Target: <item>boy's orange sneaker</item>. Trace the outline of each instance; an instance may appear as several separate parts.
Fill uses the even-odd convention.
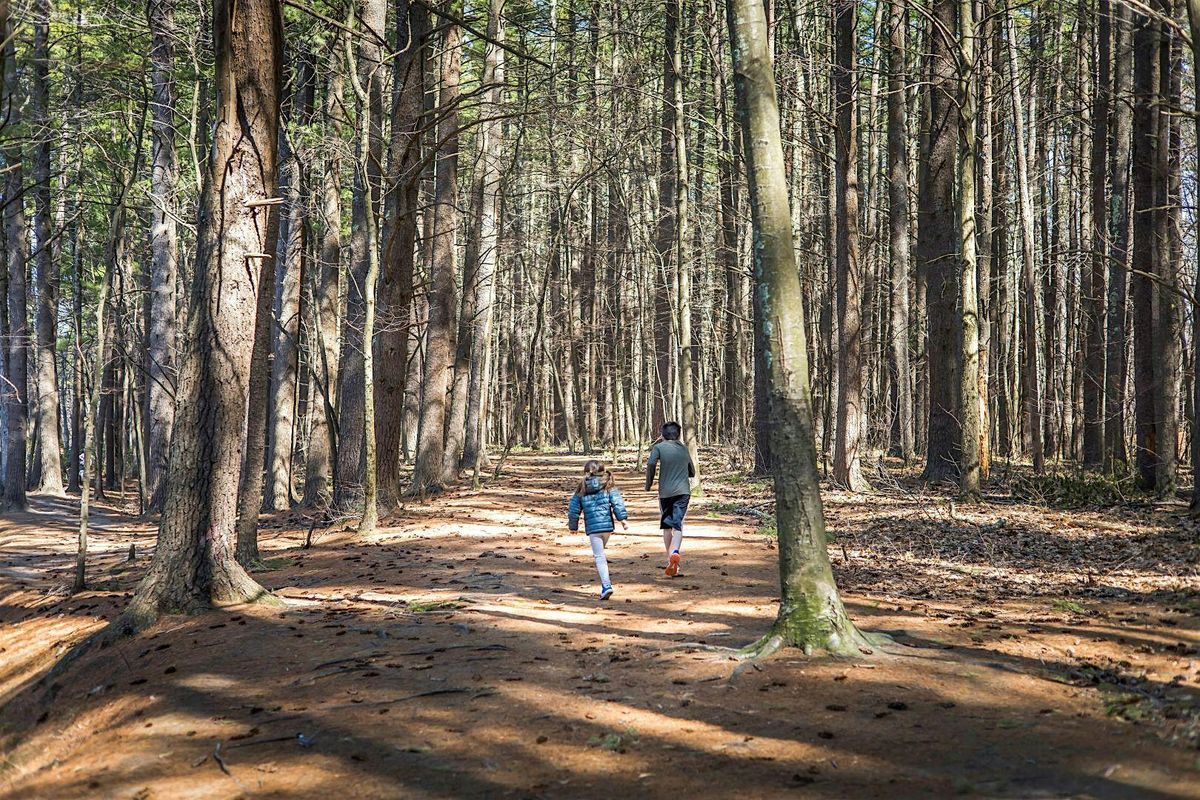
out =
[[[670,555],[668,564],[664,571],[666,576],[670,577],[674,577],[678,574],[681,557],[679,553],[675,552]]]

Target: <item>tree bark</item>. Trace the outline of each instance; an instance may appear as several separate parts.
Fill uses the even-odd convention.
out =
[[[51,181],[52,161],[51,142],[54,130],[50,114],[50,91],[49,80],[51,0],[36,0],[33,11],[33,37],[31,111],[37,129],[33,158],[34,230],[35,243],[34,262],[37,289],[35,363],[36,406],[34,410],[36,439],[33,469],[32,491],[59,496],[64,494],[62,475],[62,446],[59,427],[59,402],[56,348],[60,273],[53,242]]]
[[[887,101],[888,199],[891,292],[890,301],[890,351],[897,434],[894,440],[905,463],[911,462],[915,454],[913,434],[913,394],[908,342],[910,333],[909,326],[910,215],[909,196],[908,128],[906,104],[907,80],[905,63],[906,51],[906,27],[905,0],[890,0]]]
[[[835,653],[861,653],[868,645],[846,614],[835,583],[827,551],[825,527],[819,489],[802,306],[802,291],[794,252],[774,78],[763,6],[758,0],[731,0],[727,6],[739,112],[743,129],[754,234],[753,257],[756,299],[764,332],[762,339],[767,355],[770,428],[779,540],[781,599],[778,615],[770,633],[752,650],[760,652],[786,645]]]
[[[215,128],[198,229],[199,246],[191,296],[188,344],[182,366],[164,509],[154,559],[122,621],[125,628],[140,629],[164,612],[188,612],[219,605],[260,600],[271,596],[238,565],[233,551],[237,491],[243,445],[252,341],[245,334],[255,326],[259,288],[270,277],[268,249],[273,242],[276,215],[263,202],[274,197],[281,83],[280,71],[283,37],[280,5],[272,0],[215,0],[213,22],[217,97]]]
[[[1042,410],[1043,406],[1042,383],[1043,368],[1041,283],[1038,279],[1036,269],[1034,215],[1025,135],[1024,112],[1017,59],[1017,52],[1011,6],[1005,6],[1005,36],[1008,53],[1011,107],[1014,124],[1014,149],[1016,153],[1018,200],[1022,237],[1022,270],[1025,299],[1023,324],[1025,351],[1023,391],[1034,471],[1040,474],[1044,469]]]
[[[955,32],[958,28],[956,0],[934,0],[926,45],[929,76],[926,100],[928,111],[927,149],[921,160],[917,248],[918,270],[924,270],[928,333],[925,358],[928,390],[928,406],[926,464],[923,476],[928,480],[950,479],[958,475],[962,432],[958,420],[960,318],[957,310],[960,294],[958,260],[958,211],[955,199],[959,117],[956,104]]]
[[[1199,310],[1193,305],[1192,314],[1193,372],[1192,379],[1193,399],[1192,441],[1191,445],[1193,476],[1200,476],[1200,315]],[[1193,62],[1193,108],[1200,108],[1200,73],[1195,66],[1200,64],[1200,0],[1187,0],[1187,11],[1190,27]],[[1191,514],[1200,513],[1200,481],[1194,478],[1190,507]],[[1200,251],[1197,251],[1196,275],[1192,293],[1196,297],[1200,297]],[[1196,134],[1200,141],[1200,114],[1192,116]],[[1197,153],[1197,163],[1200,163],[1200,152]]]
[[[491,0],[489,11],[488,36],[494,40],[487,48],[482,79],[487,99],[480,114],[491,118],[480,124],[480,162],[475,190],[478,203],[475,229],[478,264],[474,271],[477,286],[476,315],[473,321],[471,361],[466,419],[467,426],[461,468],[480,469],[485,461],[487,403],[491,385],[492,335],[496,289],[496,269],[499,259],[501,237],[500,230],[503,122],[498,118],[502,112],[503,88],[505,76],[504,50],[499,44],[504,38],[502,19],[504,0]]]
[[[1155,376],[1156,338],[1153,303],[1155,292],[1153,276],[1159,272],[1159,248],[1156,235],[1160,176],[1159,153],[1161,120],[1158,105],[1161,79],[1159,51],[1161,46],[1160,23],[1149,15],[1138,15],[1135,21],[1134,46],[1132,172],[1133,180],[1133,242],[1131,288],[1134,330],[1134,402],[1136,437],[1136,464],[1139,478],[1145,489],[1155,488],[1158,454],[1155,393],[1158,389]]]
[[[404,451],[403,444],[406,386],[410,376],[410,346],[416,321],[413,313],[415,253],[418,226],[422,152],[425,71],[429,53],[428,41],[429,14],[422,4],[396,0],[397,53],[394,63],[391,143],[389,169],[391,190],[388,199],[390,223],[384,238],[385,253],[379,288],[379,328],[376,344],[378,365],[374,388],[377,404],[376,434],[378,445],[378,487],[380,508],[394,508],[400,497],[400,465]]]
[[[386,29],[386,0],[355,0],[361,26],[376,33],[355,38],[358,46],[357,78],[369,92],[366,102],[358,104],[360,114],[355,125],[368,131],[365,151],[362,137],[356,136],[356,158],[367,165],[365,170],[356,170],[353,197],[350,251],[351,263],[339,361],[338,408],[338,440],[333,505],[342,514],[351,513],[361,505],[364,482],[363,462],[365,443],[363,418],[365,399],[363,368],[365,349],[373,344],[363,339],[368,289],[366,284],[371,258],[368,235],[368,213],[378,216],[383,156],[382,123],[383,50],[380,43]]]
[[[7,322],[5,356],[5,385],[2,390],[4,411],[4,446],[3,506],[7,509],[24,509],[26,505],[26,431],[28,408],[27,358],[29,341],[26,277],[28,246],[23,194],[24,178],[22,155],[18,138],[11,138],[3,150],[6,175],[4,215],[7,276],[6,306]],[[4,89],[2,118],[14,129],[20,128],[23,93],[18,77],[15,46],[15,34],[7,2],[0,0],[2,4],[3,75]]]
[[[296,130],[281,136],[280,194],[284,201],[280,209],[279,238],[275,252],[274,290],[271,346],[269,427],[267,433],[266,467],[267,475],[264,487],[263,510],[282,511],[291,507],[293,500],[293,454],[297,424],[298,364],[303,278],[306,271],[307,235],[306,210],[301,189],[306,182],[306,153],[301,149],[304,129],[311,123],[313,69],[307,53],[300,53],[294,63],[291,121]]]
[[[1105,468],[1110,471],[1128,462],[1126,442],[1127,349],[1128,335],[1126,319],[1127,315],[1129,278],[1129,245],[1131,230],[1129,175],[1132,129],[1132,103],[1129,99],[1132,90],[1133,50],[1130,29],[1133,15],[1125,3],[1117,3],[1114,9],[1114,95],[1118,100],[1113,111],[1110,157],[1112,183],[1109,234],[1111,253],[1108,260],[1105,361]]]
[[[959,279],[961,316],[961,342],[959,354],[959,388],[958,403],[961,438],[960,473],[960,490],[964,498],[975,500],[981,496],[981,420],[979,400],[979,299],[977,288],[976,211],[976,93],[974,84],[976,63],[974,0],[959,0],[959,132],[959,189],[958,193],[961,273]]]
[[[858,3],[854,0],[840,0],[834,5],[835,25],[835,65],[832,73],[836,128],[836,161],[837,269],[836,302],[839,322],[837,348],[838,368],[836,426],[833,461],[833,482],[855,492],[867,491],[871,488],[861,469],[861,450],[865,443],[862,433],[864,412],[863,375],[863,277],[860,263],[857,104],[857,41],[856,32]]]
[[[1108,136],[1111,120],[1112,0],[1097,0],[1097,67],[1092,111],[1091,168],[1091,212],[1092,232],[1090,268],[1084,272],[1085,282],[1083,289],[1085,324],[1083,406],[1084,421],[1083,462],[1085,466],[1098,467],[1104,462],[1105,378],[1105,278],[1109,249],[1107,186],[1108,170]]]
[[[175,25],[175,0],[148,0],[148,16],[152,39],[151,50],[152,122],[151,223],[150,240],[151,256],[149,309],[147,320],[146,415],[146,491],[151,509],[161,510],[164,492],[163,479],[166,472],[175,411],[176,357],[176,292],[178,251],[175,195],[179,174],[175,137],[176,105],[174,44],[177,33]]]
[[[320,410],[314,410],[309,435],[303,504],[310,507],[329,501],[338,441],[336,407],[339,370],[338,326],[340,254],[342,244],[341,159],[337,148],[330,148],[322,165],[321,219],[322,225],[316,265],[309,279],[310,340],[313,344],[309,368],[315,397],[319,398]],[[331,138],[339,140],[344,129],[343,94],[344,49],[340,43],[332,49],[328,64],[328,76],[324,104],[324,114]]]
[[[658,214],[655,232],[656,265],[654,271],[653,320],[655,381],[654,390],[656,396],[651,423],[655,430],[674,415],[676,389],[671,378],[675,323],[672,317],[671,286],[678,283],[673,274],[677,268],[675,244],[677,227],[680,223],[675,214],[678,173],[675,136],[677,117],[675,102],[676,84],[680,79],[675,67],[675,54],[679,47],[680,8],[678,0],[664,0],[664,40],[662,82],[662,116],[661,120],[658,186]]]
[[[438,152],[436,162],[434,213],[427,330],[423,385],[424,399],[421,408],[419,438],[411,491],[419,495],[443,489],[448,476],[445,471],[447,396],[454,348],[455,282],[456,270],[455,232],[457,225],[458,109],[461,62],[461,30],[457,24],[449,24],[442,43],[443,54],[439,98]]]

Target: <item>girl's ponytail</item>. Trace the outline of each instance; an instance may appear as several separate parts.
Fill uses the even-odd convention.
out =
[[[603,475],[605,479],[603,488],[606,492],[612,488],[614,481],[612,473],[606,469],[603,463],[597,460],[593,459],[586,462],[584,466],[584,476],[581,480],[576,490],[576,494],[581,496],[586,494],[586,482],[588,478]]]

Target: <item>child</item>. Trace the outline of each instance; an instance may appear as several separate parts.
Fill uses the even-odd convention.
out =
[[[570,500],[568,512],[568,524],[571,531],[576,532],[582,514],[601,584],[600,600],[607,600],[613,593],[604,548],[614,528],[614,518],[621,523],[623,529],[628,530],[627,520],[628,516],[620,491],[614,487],[612,474],[598,461],[589,459],[584,468],[584,476]]]

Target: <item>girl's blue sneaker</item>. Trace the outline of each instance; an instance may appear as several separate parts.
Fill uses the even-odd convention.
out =
[[[610,584],[610,586],[602,586],[600,596],[600,600],[607,600],[613,593],[613,588]]]

